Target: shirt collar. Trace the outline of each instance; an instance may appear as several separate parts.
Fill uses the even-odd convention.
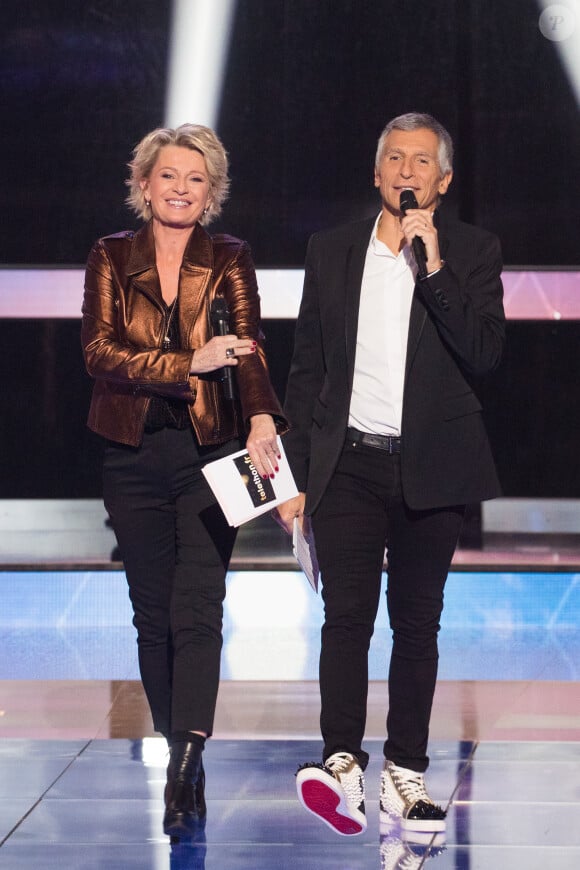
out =
[[[395,260],[401,259],[406,265],[412,268],[415,275],[416,265],[410,246],[406,244],[397,256],[382,242],[378,239],[377,235],[378,227],[382,212],[379,212],[374,223],[369,243],[369,251],[378,256],[387,256]]]

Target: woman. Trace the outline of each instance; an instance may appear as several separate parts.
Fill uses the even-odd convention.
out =
[[[229,186],[227,156],[216,134],[205,126],[186,124],[176,129],[155,129],[133,150],[127,202],[146,223],[138,232],[121,232],[96,241],[87,263],[81,339],[88,373],[96,379],[87,425],[107,440],[104,462],[104,497],[124,562],[137,632],[140,672],[156,729],[166,737],[171,748],[165,793],[164,833],[174,837],[190,836],[205,817],[204,778],[201,756],[206,738],[212,733],[218,686],[225,577],[236,533],[227,523],[200,470],[204,464],[246,446],[258,473],[267,478],[278,471],[277,432],[287,428],[269,378],[260,329],[259,299],[254,268],[247,243],[227,235],[210,236],[203,226],[219,214]],[[215,299],[229,310],[229,332],[213,336],[211,312]],[[223,379],[226,366],[236,373],[237,398],[225,396]]]

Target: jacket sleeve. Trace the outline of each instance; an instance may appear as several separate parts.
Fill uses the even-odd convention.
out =
[[[223,282],[223,294],[226,300],[230,314],[229,331],[240,339],[251,339],[257,342],[256,353],[240,356],[235,371],[243,420],[248,430],[251,417],[258,414],[269,414],[273,416],[279,432],[285,432],[288,427],[278,399],[271,384],[265,352],[265,338],[261,328],[260,301],[255,270],[249,247],[244,241],[240,246],[235,256],[228,261],[224,268],[223,280],[217,274],[214,279],[218,287]]]
[[[456,357],[464,371],[475,376],[481,376],[495,369],[500,361],[505,341],[505,316],[503,306],[503,289],[501,280],[502,260],[499,242],[495,235],[476,229],[470,238],[462,240],[461,250],[457,244],[447,253],[444,267],[432,276],[416,282],[419,292],[433,319],[443,341]]]
[[[89,255],[85,273],[85,286],[82,313],[81,339],[87,372],[93,377],[136,389],[192,400],[195,381],[189,374],[192,354],[191,350],[163,353],[161,349],[161,327],[163,320],[160,312],[158,318],[147,317],[148,323],[143,324],[143,340],[133,344],[121,337],[119,326],[126,314],[123,309],[126,301],[121,291],[121,282],[115,272],[105,245],[101,239],[93,247]]]

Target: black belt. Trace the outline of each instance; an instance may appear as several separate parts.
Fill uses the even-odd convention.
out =
[[[401,436],[382,435],[363,432],[351,427],[347,428],[347,441],[355,444],[359,444],[380,449],[392,454],[397,454],[401,452]]]

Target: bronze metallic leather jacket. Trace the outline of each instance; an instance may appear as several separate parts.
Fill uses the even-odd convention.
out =
[[[267,413],[273,416],[281,433],[288,427],[269,379],[260,326],[260,305],[254,267],[247,243],[227,235],[210,236],[198,223],[194,228],[183,258],[179,286],[179,321],[182,350],[163,352],[162,344],[166,328],[166,318],[156,266],[152,223],[136,232],[126,231],[100,239],[93,246],[87,261],[81,337],[87,371],[95,380],[88,420],[88,427],[105,438],[133,446],[140,445],[151,396],[155,395],[186,400],[197,441],[202,445],[215,445],[237,437],[245,438],[252,415]],[[232,402],[224,399],[222,385],[213,373],[190,375],[192,352],[207,343],[213,334],[209,314],[212,301],[217,294],[224,295],[230,314],[229,331],[239,337],[258,341],[257,353],[240,357],[235,371],[239,400]]]

